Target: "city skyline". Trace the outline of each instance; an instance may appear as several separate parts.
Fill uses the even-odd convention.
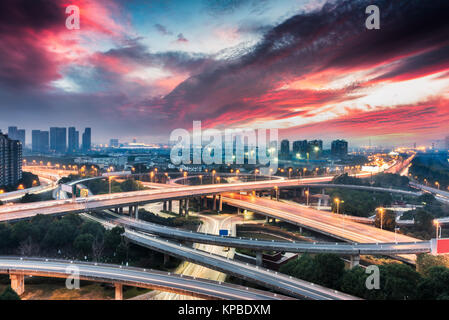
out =
[[[280,138],[300,138],[309,139],[319,136],[326,140],[336,136],[351,141],[353,145],[366,145],[368,140],[378,145],[425,143],[444,138],[449,114],[447,107],[449,82],[447,34],[448,28],[442,15],[449,5],[441,0],[429,5],[413,1],[402,4],[398,2],[378,1],[382,17],[380,30],[366,30],[364,23],[366,18],[365,9],[370,1],[280,1],[246,1],[236,2],[176,1],[164,3],[141,1],[130,3],[117,0],[106,3],[92,0],[76,1],[81,10],[79,31],[65,28],[65,1],[10,2],[2,4],[2,13],[9,12],[0,21],[0,42],[3,48],[0,65],[0,103],[3,114],[0,120],[0,127],[8,127],[11,123],[27,130],[27,142],[31,137],[31,130],[54,125],[65,126],[96,127],[96,142],[108,142],[111,136],[117,136],[122,140],[130,140],[135,137],[144,142],[167,143],[171,129],[179,128],[190,129],[193,120],[202,120],[205,128],[261,127],[280,128]],[[19,57],[18,50],[27,53]]]

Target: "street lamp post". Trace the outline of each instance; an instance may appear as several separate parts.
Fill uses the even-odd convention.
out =
[[[336,203],[337,207],[337,214],[339,214],[339,210],[340,200],[341,199],[337,198],[333,201]]]
[[[380,225],[382,231],[383,229],[383,220],[384,208],[379,208],[378,211],[379,209],[380,217]]]
[[[289,168],[288,171],[288,176],[290,180],[291,178],[291,176],[292,168]]]
[[[435,182],[436,187],[437,185],[438,191],[440,188],[440,184],[437,180],[437,182]]]
[[[434,224],[436,228],[436,239],[440,238],[439,237],[439,230],[440,226],[438,220],[434,220]]]
[[[309,190],[307,190],[305,191],[306,197],[306,205],[309,206]]]
[[[108,180],[109,180],[109,194],[111,194],[111,184],[112,176],[110,176]]]

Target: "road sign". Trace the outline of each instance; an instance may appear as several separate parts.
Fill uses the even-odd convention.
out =
[[[132,171],[122,171],[118,172],[110,172],[104,173],[101,175],[105,177],[114,176],[124,176],[133,174],[130,172]]]
[[[440,254],[449,253],[449,239],[437,239],[437,254]]]
[[[65,184],[61,184],[61,190],[69,193],[73,193],[73,186]]]
[[[220,229],[219,231],[219,235],[222,236],[228,236],[229,233],[227,229]]]
[[[80,190],[80,196],[83,197],[88,197],[89,193],[88,195],[88,189],[83,188],[83,189]]]

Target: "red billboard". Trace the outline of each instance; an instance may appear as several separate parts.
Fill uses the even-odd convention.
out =
[[[449,253],[449,239],[437,239],[437,254],[440,254]]]

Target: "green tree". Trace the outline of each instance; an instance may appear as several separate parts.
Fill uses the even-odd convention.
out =
[[[88,255],[92,250],[92,246],[95,239],[93,235],[91,234],[81,234],[77,236],[77,237],[74,241],[74,248],[80,253],[84,255]]]
[[[82,234],[89,234],[93,236],[95,238],[102,239],[104,235],[105,229],[100,223],[92,221],[86,221],[81,225],[80,232]]]
[[[0,300],[21,300],[19,295],[9,286],[2,292],[4,293],[0,294]]]
[[[11,250],[12,247],[13,249],[14,243],[12,236],[12,229],[9,224],[1,223],[0,226],[0,252],[5,253],[6,253]]]
[[[363,268],[359,266],[357,266],[347,271],[346,271],[341,279],[340,286],[340,290],[349,294],[359,297],[365,297],[367,289],[365,284],[367,276],[368,276]]]
[[[382,295],[382,299],[391,300],[407,300],[416,299],[417,293],[416,288],[421,278],[419,274],[409,266],[404,264],[392,263],[393,264],[382,265],[379,267],[380,271],[380,288]]]
[[[37,202],[42,201],[41,195],[35,194],[26,193],[20,200],[21,203],[26,203]]]
[[[384,209],[382,214],[381,215],[380,210],[377,210],[375,218],[374,225],[379,228],[381,227],[381,218],[382,220],[382,228],[385,230],[395,231],[394,230],[396,226],[396,222],[395,220],[396,216],[394,212],[390,210],[386,210]]]
[[[434,217],[426,210],[421,208],[417,210],[416,209],[415,218],[415,228],[421,231],[427,232],[428,233],[432,233],[434,229],[433,222]]]
[[[116,252],[117,248],[120,244],[122,240],[122,235],[124,232],[124,228],[122,227],[117,226],[110,230],[107,230],[104,237],[104,242],[105,248],[108,252],[112,254]]]
[[[342,259],[338,256],[334,254],[326,253],[316,255],[313,262],[314,272],[314,281],[317,283],[327,287],[335,288],[339,288],[339,282],[344,273],[344,269],[345,265]]]
[[[449,258],[445,255],[438,255],[426,254],[425,253],[417,255],[416,265],[416,269],[422,276],[427,277],[428,275],[429,269],[436,266],[449,267]]]

